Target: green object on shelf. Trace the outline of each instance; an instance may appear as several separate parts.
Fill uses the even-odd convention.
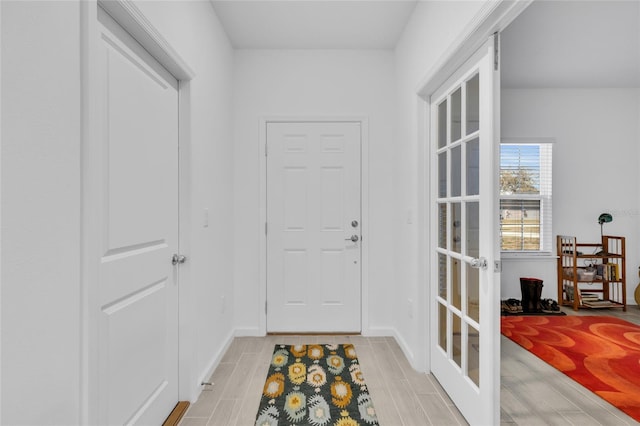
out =
[[[598,222],[601,226],[603,223],[607,223],[612,222],[612,215],[608,213],[603,213],[599,216],[598,221]]]
[[[599,225],[600,223],[601,229],[601,240],[603,236],[603,224],[606,223],[612,222],[613,218],[611,214],[609,213],[603,213],[599,215],[598,220]],[[602,250],[605,250],[604,246]]]

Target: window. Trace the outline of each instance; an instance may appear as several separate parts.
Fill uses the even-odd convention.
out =
[[[551,253],[552,185],[552,142],[538,140],[515,143],[503,141],[500,152],[500,225],[501,247],[502,252]]]

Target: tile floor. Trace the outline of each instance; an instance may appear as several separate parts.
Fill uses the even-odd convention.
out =
[[[613,406],[505,337],[501,338],[501,424],[506,425],[603,425],[610,426],[639,424],[635,420]],[[636,324],[640,324],[640,308],[631,305],[625,313],[618,309],[596,310],[581,310],[576,312],[568,308],[562,308],[568,315],[606,315],[615,316]]]
[[[414,372],[394,339],[389,337],[339,336],[267,336],[235,338],[212,377],[213,386],[203,391],[197,402],[191,405],[180,424],[184,426],[252,426],[254,422],[272,351],[275,344],[350,343],[354,344],[382,426],[466,425],[466,422],[433,376]],[[502,365],[501,370],[501,425],[629,425],[638,424],[634,420],[503,336],[501,342]],[[617,316],[640,325],[640,309],[632,305],[626,313],[615,310],[594,312]],[[575,312],[566,309],[567,314],[594,314],[593,310]]]

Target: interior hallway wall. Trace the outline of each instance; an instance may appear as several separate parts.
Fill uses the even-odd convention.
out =
[[[390,304],[393,310],[392,323],[398,333],[398,339],[412,365],[423,370],[428,369],[428,337],[427,320],[429,313],[427,302],[428,289],[425,276],[428,272],[426,260],[427,252],[421,252],[421,237],[419,224],[423,217],[422,204],[430,199],[419,176],[420,152],[420,126],[424,123],[421,118],[421,103],[417,95],[424,78],[441,56],[445,54],[459,35],[463,32],[486,2],[482,1],[430,1],[419,2],[396,48],[396,86],[395,115],[396,125],[393,164],[394,171],[393,226],[394,231],[395,287]],[[425,171],[428,179],[430,171],[427,164]],[[425,223],[428,232],[428,217]]]
[[[1,1],[1,27],[2,143],[0,204],[2,209],[1,322],[1,388],[2,424],[78,424],[80,410],[80,223],[80,160],[81,156],[80,109],[79,2],[19,2]]]
[[[81,142],[80,2],[68,0],[40,2],[0,1],[2,24],[2,177],[1,181],[2,235],[2,319],[1,424],[21,425],[70,425],[82,423],[81,318]],[[158,2],[135,2],[196,72],[191,88],[191,227],[183,231],[191,241],[188,266],[191,278],[185,291],[194,292],[197,304],[190,313],[193,321],[179,333],[191,335],[196,347],[191,373],[192,392],[187,398],[195,398],[201,377],[210,367],[232,335],[233,256],[232,139],[231,103],[233,51],[209,2],[200,1]],[[203,227],[204,208],[209,208],[209,227]]]
[[[260,156],[263,152],[260,146],[260,119],[274,116],[313,117],[366,116],[369,120],[369,235],[363,235],[369,242],[369,329],[362,332],[374,332],[381,328],[387,333],[392,320],[389,302],[398,285],[393,274],[393,241],[397,235],[391,221],[393,208],[392,159],[395,146],[392,139],[394,74],[393,52],[385,50],[357,51],[349,50],[237,50],[235,58],[234,105],[235,121],[234,183],[235,247],[235,323],[242,334],[257,334],[264,307],[259,305],[259,292],[264,284],[259,275],[260,249],[260,233],[264,232],[264,224],[260,224]]]

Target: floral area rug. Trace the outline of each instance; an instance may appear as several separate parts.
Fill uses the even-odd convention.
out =
[[[294,425],[333,426],[379,425],[373,404],[362,374],[354,346],[350,344],[332,345],[276,345],[273,354],[256,419],[256,426]]]

